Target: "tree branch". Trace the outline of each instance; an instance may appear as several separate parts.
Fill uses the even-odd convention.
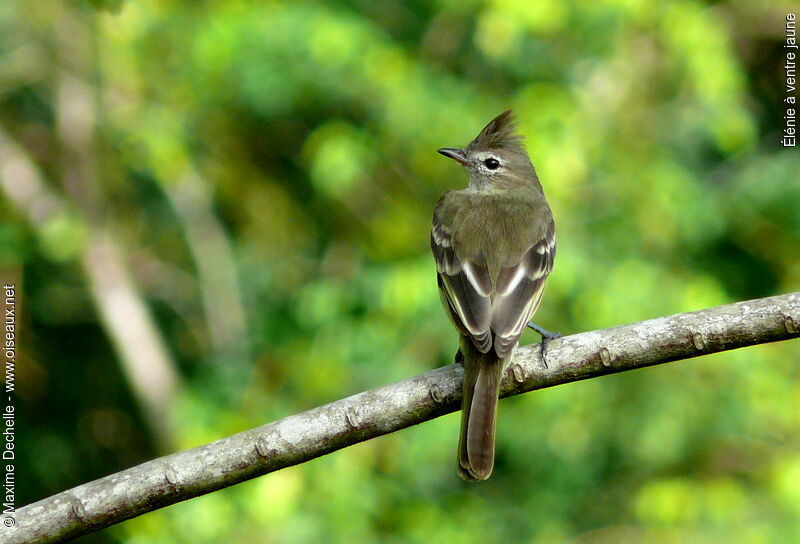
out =
[[[451,365],[393,384],[380,387],[201,446],[156,459],[58,494],[19,509],[14,516],[19,522],[11,528],[1,528],[4,543],[62,542],[148,512],[327,454],[338,449],[438,417],[460,407],[462,367]],[[623,326],[572,335],[548,342],[547,367],[543,366],[540,344],[519,348],[505,376],[502,395],[506,396],[575,381],[751,345],[800,337],[800,292],[659,318]]]

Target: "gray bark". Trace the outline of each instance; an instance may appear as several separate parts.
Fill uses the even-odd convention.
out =
[[[0,527],[0,541],[10,543],[63,542],[147,512],[327,454],[333,451],[452,412],[460,406],[462,367],[451,365],[397,383],[380,387],[204,445],[156,459],[55,495],[19,509],[13,514],[16,524],[12,527]],[[800,292],[728,305],[559,338],[548,342],[545,367],[540,344],[519,348],[506,373],[501,394],[505,396],[599,376],[751,345],[800,337]]]

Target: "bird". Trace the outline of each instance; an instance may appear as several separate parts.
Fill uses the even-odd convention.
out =
[[[555,222],[538,177],[524,146],[513,112],[509,109],[492,119],[465,148],[440,148],[437,152],[459,163],[468,172],[469,184],[466,189],[445,191],[435,206],[430,242],[436,264],[438,289],[443,307],[460,336],[456,362],[464,365],[461,426],[458,450],[458,474],[467,481],[487,480],[494,468],[496,417],[500,386],[505,369],[517,346],[521,335],[539,306],[547,279],[552,270],[556,252]],[[555,334],[540,331],[544,341]]]

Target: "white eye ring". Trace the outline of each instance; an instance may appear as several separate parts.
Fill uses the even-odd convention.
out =
[[[500,161],[494,157],[488,157],[482,161],[483,165],[490,170],[497,170],[501,165]]]

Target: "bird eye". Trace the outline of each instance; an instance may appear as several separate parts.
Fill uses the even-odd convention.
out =
[[[495,170],[499,168],[500,166],[500,161],[495,158],[491,157],[484,160],[483,163],[487,168],[491,170]]]

